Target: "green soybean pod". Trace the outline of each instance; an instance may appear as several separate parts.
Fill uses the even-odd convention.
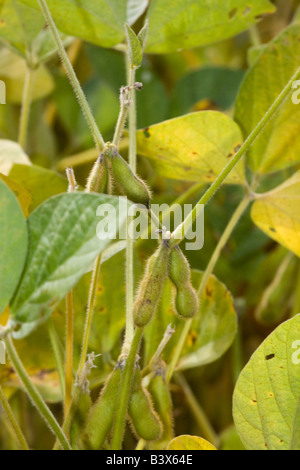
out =
[[[153,407],[153,406],[150,394],[142,385],[140,371],[138,370],[135,375],[133,390],[129,403],[128,412],[133,430],[138,437],[148,441],[152,441],[160,438],[162,431],[162,425],[158,416]]]
[[[91,407],[91,398],[89,392],[83,392],[80,397],[77,409],[71,424],[70,429],[70,439],[71,445],[73,449],[78,449],[77,441],[83,427],[89,414]]]
[[[139,287],[133,308],[133,317],[136,326],[143,327],[147,325],[153,316],[158,306],[164,283],[167,277],[169,253],[169,247],[164,241],[162,243],[155,253],[148,259],[144,276]]]
[[[150,383],[148,388],[153,400],[154,407],[159,416],[163,426],[163,431],[161,436],[159,440],[155,441],[150,447],[154,450],[164,450],[169,442],[173,439],[174,435],[173,426],[173,407],[172,400],[168,385],[165,380],[164,376],[160,373],[157,373],[153,378]]]
[[[114,177],[116,181],[123,189],[128,199],[135,203],[144,205],[149,208],[151,196],[150,192],[147,186],[144,181],[135,175],[126,161],[122,157],[120,154],[115,152],[110,155],[111,161],[111,165]]]
[[[175,302],[175,308],[178,316],[185,319],[192,318],[198,313],[199,303],[197,294],[191,283],[191,274],[189,264],[187,260],[179,247],[175,247],[170,253],[169,264],[169,277],[176,289]]]
[[[88,179],[86,188],[86,192],[95,192],[104,193],[107,187],[109,175],[108,172],[107,163],[105,157],[101,154],[95,163],[90,174]]]
[[[79,449],[97,450],[101,449],[109,432],[112,427],[119,394],[122,372],[121,368],[118,365],[109,376],[103,388],[97,401],[92,407],[88,417],[82,434],[79,440]]]

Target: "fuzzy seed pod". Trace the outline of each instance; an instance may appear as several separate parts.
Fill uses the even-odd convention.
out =
[[[176,289],[175,304],[176,311],[179,316],[185,319],[194,317],[197,314],[199,306],[198,296],[191,283],[191,274],[189,264],[187,260],[179,247],[175,247],[170,253],[169,264],[169,277]]]
[[[140,285],[133,308],[133,316],[136,327],[144,327],[149,323],[155,312],[158,306],[165,280],[166,280],[168,267],[169,249],[168,245],[163,242],[157,250],[148,260],[144,276]]]
[[[71,445],[73,449],[78,449],[77,442],[78,438],[83,427],[85,423],[87,417],[90,411],[91,405],[91,398],[89,392],[83,392],[80,397],[78,407],[70,427],[70,439]]]
[[[161,421],[163,425],[163,432],[161,438],[153,443],[151,446],[151,449],[156,450],[164,450],[169,442],[173,439],[174,435],[173,428],[173,408],[172,401],[169,389],[164,377],[161,373],[157,373],[151,381],[148,388],[153,400],[154,407],[159,416]]]
[[[101,154],[95,163],[93,168],[90,174],[87,184],[86,192],[95,192],[104,193],[106,189],[108,182],[108,172],[107,163],[104,156]]]
[[[112,427],[119,394],[122,372],[121,368],[117,366],[108,378],[97,401],[91,409],[82,434],[79,440],[79,449],[97,450],[101,449],[109,432]]]
[[[117,153],[112,153],[110,157],[111,159],[111,165],[114,177],[116,181],[123,189],[128,199],[137,204],[141,204],[149,208],[151,196],[150,192],[147,186],[144,181],[136,176],[132,171],[130,167],[126,161]]]
[[[149,392],[142,387],[141,380],[141,375],[139,370],[137,370],[135,376],[133,390],[132,394],[130,398],[128,411],[131,423],[134,431],[137,436],[147,441],[152,441],[160,438],[162,431],[162,425],[158,416],[154,409]]]

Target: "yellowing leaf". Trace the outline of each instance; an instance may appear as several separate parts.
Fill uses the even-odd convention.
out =
[[[213,445],[204,439],[200,437],[196,436],[185,435],[181,435],[173,439],[168,445],[166,449],[167,450],[217,450]]]
[[[152,53],[163,53],[174,52],[180,49],[188,49],[205,45],[225,39],[234,36],[255,23],[260,15],[274,12],[274,6],[267,0],[232,0],[229,2],[217,0],[171,0],[152,0],[149,9],[147,17],[148,17],[150,26],[148,43],[146,51]]]
[[[252,67],[247,74],[242,85],[236,104],[235,117],[243,132],[245,138],[249,135],[265,114],[300,65],[300,25],[295,24],[287,29],[265,47],[253,53],[256,58]],[[253,144],[248,155],[248,163],[253,171],[266,174],[289,167],[300,161],[300,137],[299,130],[300,106],[295,104],[292,100],[291,94],[273,118],[269,122]]]
[[[251,216],[254,223],[270,237],[287,248],[298,256],[300,256],[300,214],[299,210],[300,198],[300,172],[297,172],[294,176],[289,179],[283,184],[274,190],[265,194],[259,195],[252,207]]]
[[[27,217],[29,213],[29,208],[32,203],[32,198],[29,192],[24,188],[10,178],[0,173],[0,179],[5,182],[5,183],[14,193],[15,194],[22,209],[25,217]]]
[[[5,174],[3,175],[8,175],[14,163],[18,163],[26,165],[30,165],[30,160],[24,152],[18,143],[8,140],[0,140],[0,173]]]
[[[137,132],[137,143],[138,153],[152,160],[157,171],[161,174],[169,178],[181,180],[212,183],[240,147],[243,141],[239,127],[228,117],[222,113],[214,111],[205,111],[203,112],[193,113],[157,124]],[[243,163],[241,163],[231,173],[226,182],[230,184],[242,184],[245,180]]]
[[[299,360],[300,314],[292,319],[280,325],[263,343],[255,352],[239,377],[234,393],[233,404],[233,413],[236,427],[245,447],[249,450],[300,450],[300,414],[299,399],[300,395]]]

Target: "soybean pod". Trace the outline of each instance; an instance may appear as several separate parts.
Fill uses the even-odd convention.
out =
[[[136,327],[144,327],[149,323],[157,308],[161,295],[164,283],[167,277],[169,253],[170,250],[167,243],[163,241],[157,250],[148,260],[144,276],[140,285],[133,308],[133,316]]]
[[[102,447],[109,432],[112,427],[118,398],[121,381],[122,371],[119,365],[118,365],[109,376],[96,403],[92,407],[88,417],[82,434],[79,440],[79,448],[91,450],[100,450]]]
[[[134,432],[138,438],[141,438],[147,441],[152,441],[160,438],[162,431],[162,425],[158,416],[154,409],[150,394],[142,385],[140,369],[138,369],[135,374],[133,388],[129,403],[128,412],[131,424]]]
[[[185,319],[192,318],[198,313],[199,303],[197,294],[191,283],[191,273],[189,264],[187,260],[179,247],[177,246],[171,250],[169,261],[169,277],[175,287],[175,308],[178,316]]]

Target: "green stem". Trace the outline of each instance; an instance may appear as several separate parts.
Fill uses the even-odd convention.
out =
[[[258,28],[256,24],[253,25],[253,26],[249,28],[249,33],[252,45],[252,46],[257,47],[261,45],[262,44],[261,41],[260,34]]]
[[[78,368],[77,373],[77,377],[80,376],[85,365],[91,328],[93,316],[97,290],[97,286],[99,278],[101,265],[101,255],[99,255],[96,260],[94,269],[92,275],[88,301],[85,326],[83,337],[82,349]]]
[[[16,420],[12,410],[6,397],[3,391],[1,385],[0,387],[0,401],[4,410],[5,413],[11,425],[14,432],[14,434],[18,442],[21,449],[24,450],[29,450],[29,447],[24,436],[22,431],[19,426]]]
[[[261,120],[245,141],[241,147],[220,174],[201,198],[197,204],[181,225],[179,225],[173,233],[172,238],[169,245],[174,246],[180,243],[185,238],[185,234],[189,231],[194,221],[202,209],[202,205],[207,204],[209,200],[213,197],[234,168],[249,149],[257,137],[259,135],[281,105],[291,92],[294,82],[300,78],[300,66],[295,73],[279,95]]]
[[[71,450],[71,447],[66,437],[58,423],[36,388],[31,381],[19,357],[11,339],[10,335],[8,335],[5,341],[10,360],[18,376],[23,384],[28,395],[39,412],[46,422],[51,431],[55,434],[60,443],[61,447],[65,450]]]
[[[67,416],[71,403],[72,398],[73,376],[73,356],[74,326],[74,317],[73,294],[72,290],[66,295],[66,343],[65,366],[65,396],[64,411],[64,415]]]
[[[65,395],[65,376],[64,371],[63,358],[60,345],[59,346],[59,341],[57,333],[55,329],[54,323],[52,317],[48,322],[48,332],[55,359],[57,367],[60,383],[62,395],[63,398]]]
[[[300,261],[298,261],[298,269],[296,283],[296,287],[294,303],[293,308],[291,314],[291,318],[300,313]]]
[[[134,301],[134,241],[128,234],[127,238],[126,251],[126,320],[124,344],[122,350],[124,354],[128,353],[134,334],[134,325],[132,313]],[[128,81],[128,85],[131,89],[130,94],[129,123],[129,165],[133,172],[136,173],[136,132],[137,128],[136,117],[136,97],[135,99],[136,92],[134,88],[135,78],[135,68],[131,67],[127,53],[126,58]],[[132,219],[130,216],[128,219],[128,226]]]
[[[212,273],[221,253],[221,252],[228,241],[233,231],[237,224],[250,202],[252,196],[246,195],[240,203],[231,218],[217,245],[209,262],[202,278],[200,286],[198,290],[198,296],[200,300],[201,298],[209,278]],[[186,321],[185,325],[180,338],[176,346],[176,348],[172,357],[172,360],[168,368],[167,376],[166,378],[169,383],[179,360],[181,353],[192,324],[193,319],[191,319]]]
[[[176,382],[180,385],[185,395],[188,404],[193,414],[193,416],[196,420],[203,434],[203,437],[206,439],[216,447],[220,446],[219,445],[219,439],[217,435],[211,425],[209,421],[202,408],[195,397],[193,392],[185,378],[182,374],[176,374],[175,378]]]
[[[23,149],[26,149],[26,144],[27,140],[30,111],[32,99],[32,88],[33,84],[34,70],[27,64],[27,68],[25,80],[23,92],[22,104],[21,111],[19,129],[18,142]]]
[[[45,0],[38,0],[41,9],[52,33],[59,54],[77,98],[91,131],[96,145],[99,151],[101,151],[105,144],[89,105],[79,82],[72,65],[68,57],[55,24],[50,11]]]
[[[136,359],[139,349],[140,344],[143,334],[143,328],[137,328],[135,331],[129,354],[127,358],[124,370],[122,377],[122,381],[120,387],[120,391],[118,403],[118,407],[115,420],[112,440],[111,447],[112,450],[121,450],[126,420],[127,411],[133,376],[134,368]]]

